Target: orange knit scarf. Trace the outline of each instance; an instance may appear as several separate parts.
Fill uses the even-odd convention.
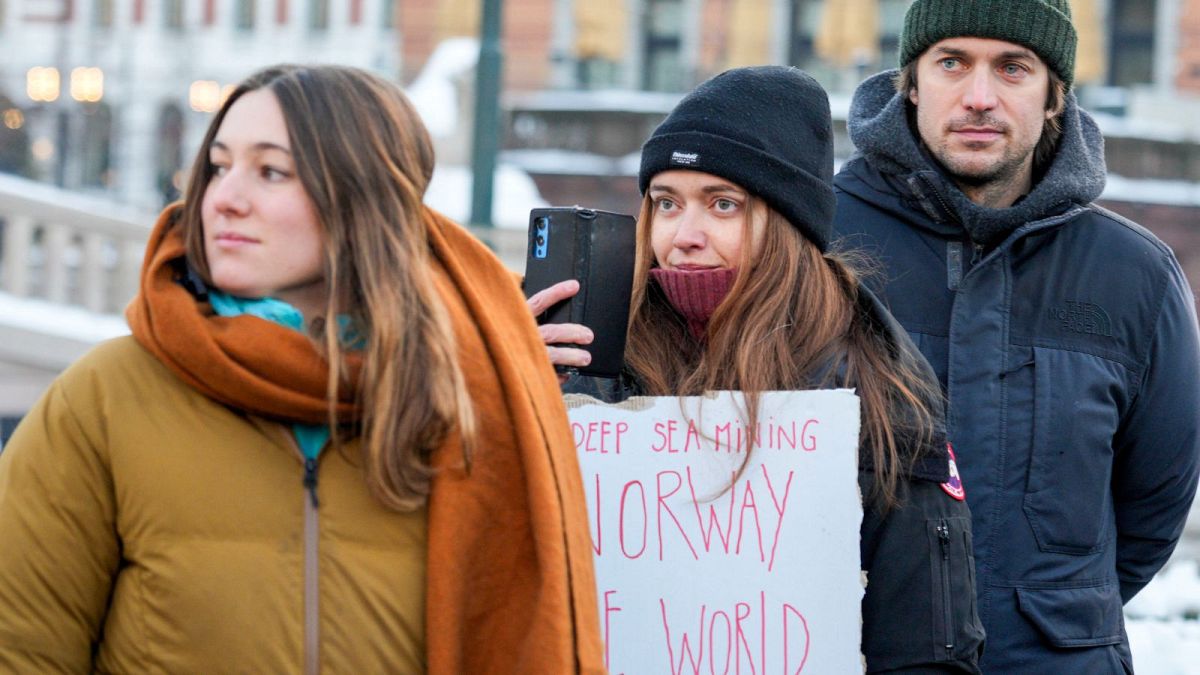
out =
[[[198,303],[190,291],[178,282],[183,272],[184,243],[181,228],[174,225],[179,207],[169,207],[160,217],[149,239],[138,295],[125,311],[135,339],[190,385],[212,399],[246,412],[289,422],[324,423],[328,418],[326,395],[328,367],[308,337],[298,332],[248,315],[229,317],[216,316],[209,305]],[[338,405],[338,417],[345,422],[357,419],[353,389],[345,386]],[[352,355],[347,358],[351,382],[357,380],[358,359]]]

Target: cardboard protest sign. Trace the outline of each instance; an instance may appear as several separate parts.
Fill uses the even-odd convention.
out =
[[[586,397],[568,396],[568,407],[587,494],[607,663],[612,674],[671,673],[861,673],[861,604],[864,588],[860,572],[859,537],[862,509],[857,482],[859,399],[849,390],[768,393],[761,396],[756,425],[748,427],[741,393],[722,392],[709,397],[638,397],[617,405],[607,405]]]

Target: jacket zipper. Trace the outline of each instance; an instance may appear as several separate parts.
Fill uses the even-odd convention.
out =
[[[924,175],[919,175],[918,178],[926,187],[928,191],[936,200],[941,209],[941,213],[947,220],[957,223],[958,219],[955,217],[954,212],[947,203],[931,179]]]
[[[954,649],[953,616],[951,605],[950,562],[950,541],[949,530],[946,520],[941,520],[936,528],[942,555],[942,573],[941,577],[945,642],[944,646],[947,658],[952,658]]]
[[[965,243],[973,252],[966,270],[959,269],[956,274],[954,270],[950,270],[949,275],[956,280],[951,286],[952,290],[957,290],[963,276],[971,271],[983,259],[984,247],[980,244],[976,243],[968,236]],[[926,194],[931,195],[940,208],[941,215],[950,222],[959,223],[953,212],[931,179],[921,174],[917,179],[926,187]],[[953,265],[952,261],[948,260],[948,264]]]
[[[304,536],[305,540],[304,573],[305,672],[309,675],[317,675],[319,671],[319,637],[318,532],[317,462],[315,458],[304,458],[304,472],[303,483],[307,493],[304,500]]]
[[[971,262],[971,267],[972,269],[982,260],[984,248],[983,245],[979,244],[968,238],[968,242],[970,242],[973,247],[973,256]]]
[[[304,671],[306,675],[318,675],[320,670],[319,659],[319,576],[318,551],[319,528],[318,509],[319,504],[317,492],[318,482],[318,465],[317,458],[307,458],[290,429],[284,428],[284,435],[302,463],[303,470],[304,534]]]

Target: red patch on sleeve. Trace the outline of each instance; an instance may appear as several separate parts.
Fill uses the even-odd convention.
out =
[[[949,480],[945,483],[941,483],[941,488],[951,497],[959,501],[965,501],[965,490],[957,468],[955,456],[952,446],[948,441],[947,446],[949,457]]]

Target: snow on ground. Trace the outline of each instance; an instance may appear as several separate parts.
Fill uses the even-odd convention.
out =
[[[1164,620],[1183,616],[1200,617],[1200,563],[1194,560],[1180,560],[1171,563],[1154,578],[1126,607],[1126,614],[1133,617]]]
[[[833,93],[829,93],[829,100],[831,111],[831,116],[833,120],[847,120],[849,116],[850,106],[852,99],[851,94]]]
[[[511,162],[524,170],[539,174],[555,174],[575,176],[585,175],[600,176],[637,176],[640,165],[640,152],[634,152],[621,157],[614,157],[585,152],[556,149],[515,149],[502,151],[500,157],[502,161]]]
[[[1100,112],[1089,111],[1097,125],[1105,136],[1136,138],[1174,143],[1200,142],[1200,129],[1192,125],[1181,125],[1168,123],[1160,119],[1148,119],[1135,116],[1117,116]]]
[[[1200,671],[1200,622],[1193,620],[1127,620],[1126,627],[1129,636],[1135,669],[1139,673],[1153,675],[1194,675]]]
[[[530,209],[544,207],[549,205],[541,196],[534,182],[526,172],[507,164],[499,164],[494,175],[492,221],[495,226],[508,229],[527,229]],[[468,167],[439,165],[435,169],[431,182],[425,195],[425,203],[455,221],[467,225],[471,214],[472,174]]]
[[[435,140],[470,133],[465,122],[471,115],[460,115],[458,80],[472,72],[476,65],[479,49],[478,41],[472,38],[454,38],[439,43],[418,77],[405,91]],[[509,229],[526,229],[530,209],[548,206],[530,176],[524,171],[510,163],[498,162],[494,173],[492,221],[497,227]],[[471,215],[472,173],[469,167],[438,162],[425,196],[426,204],[459,223],[468,224]]]
[[[1125,607],[1126,625],[1137,672],[1153,675],[1188,675],[1200,672],[1200,621],[1196,620],[1200,612],[1200,564],[1195,560],[1177,560],[1166,567]]]
[[[130,333],[122,315],[94,313],[79,307],[73,307],[41,300],[17,297],[0,291],[0,323],[19,326],[29,330],[88,343],[94,343]]]
[[[605,89],[601,90],[543,90],[528,92],[513,92],[505,95],[506,107],[524,110],[583,111],[591,112],[602,111],[668,114],[682,98],[684,94],[622,89]]]
[[[1200,184],[1179,180],[1135,179],[1127,178],[1110,173],[1106,180],[1106,185],[1101,198],[1107,200],[1188,206],[1200,206]]]
[[[479,42],[472,38],[455,38],[441,42],[430,57],[418,77],[405,91],[433,137],[442,137],[455,133],[459,127],[457,78],[474,69],[479,53]]]

